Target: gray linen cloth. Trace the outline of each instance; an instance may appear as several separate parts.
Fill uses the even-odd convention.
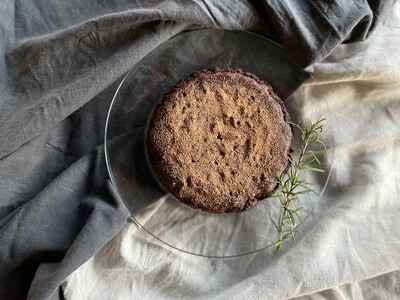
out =
[[[70,274],[98,251],[124,227],[127,213],[122,204],[111,196],[107,188],[104,161],[101,147],[106,111],[120,77],[153,48],[179,32],[200,27],[250,30],[269,36],[284,46],[294,61],[303,66],[307,66],[326,57],[342,42],[348,43],[363,40],[388,19],[389,13],[395,12],[392,1],[335,0],[329,1],[129,1],[72,0],[39,1],[3,0],[0,4],[0,299],[57,299],[63,296],[59,287]],[[396,224],[378,223],[382,218],[396,222],[389,213],[396,211],[395,203],[378,186],[385,185],[393,198],[399,192],[390,185],[394,180],[391,176],[380,177],[384,167],[373,163],[379,161],[395,170],[395,148],[382,159],[377,157],[370,163],[368,154],[348,154],[342,149],[344,163],[334,175],[338,183],[332,194],[333,200],[348,197],[341,190],[348,188],[359,201],[348,201],[347,206],[365,203],[373,207],[353,209],[372,209],[370,227],[352,228],[362,236],[367,230],[378,240],[364,237],[358,247],[367,246],[372,259],[363,265],[363,277],[353,271],[349,262],[336,267],[334,274],[337,281],[321,282],[328,277],[312,277],[315,273],[296,281],[302,264],[281,265],[274,263],[265,269],[255,268],[249,273],[244,272],[251,261],[243,262],[243,272],[233,277],[230,264],[216,263],[184,266],[176,254],[167,254],[130,232],[137,230],[129,226],[108,246],[115,250],[114,241],[132,240],[132,249],[121,247],[129,251],[139,251],[128,255],[139,268],[130,271],[111,261],[101,261],[100,266],[120,269],[127,278],[128,294],[142,300],[149,291],[160,298],[218,297],[222,299],[252,295],[254,299],[267,295],[279,296],[277,289],[294,296],[292,289],[297,281],[296,292],[300,293],[362,278],[370,275],[389,271],[387,266],[393,260],[384,256],[396,247],[394,232],[387,241],[382,236]],[[360,88],[344,87],[347,96],[335,101],[323,101],[324,90],[309,86],[341,81],[341,76],[353,67],[368,68],[370,60],[387,62],[390,71],[395,67],[382,53],[372,57],[362,56],[355,64],[344,50],[343,56],[324,64],[315,66],[316,80],[304,86],[297,97],[308,111],[303,117],[312,119],[324,108],[336,107],[348,110],[336,113],[338,117],[355,112],[364,113],[353,120],[356,132],[350,131],[344,137],[335,135],[335,126],[330,130],[332,152],[338,143],[352,143],[362,127],[368,125],[383,132],[380,122],[395,120],[395,109],[384,107],[380,118],[374,118],[371,102],[360,103],[367,111],[359,111],[358,105],[362,95],[378,94],[384,87],[393,90],[391,96],[395,98],[395,89],[372,82],[369,91],[367,81],[360,80]],[[344,233],[330,230],[336,211],[329,211],[317,235],[336,245],[329,254],[319,244],[314,247],[315,255],[333,254],[338,258],[352,243],[342,237]],[[202,275],[191,274],[195,269],[214,271],[222,267],[221,280],[212,282]],[[95,292],[97,280],[85,281],[82,277],[86,263],[74,276],[87,285],[83,290]],[[82,290],[68,281],[67,294],[76,299],[85,299]],[[109,294],[104,293],[102,298],[88,294],[94,299],[114,299],[119,297],[118,281],[114,282]],[[267,286],[265,273],[279,267],[285,280],[274,279]],[[154,288],[162,276],[172,284],[179,278],[186,278],[173,288],[164,285]],[[365,191],[360,184],[351,184],[356,179],[369,184],[368,196],[356,196],[356,192]],[[184,277],[172,277],[165,265],[178,268]],[[361,163],[360,171],[349,175],[346,168]],[[387,203],[379,206],[373,192],[380,193]],[[159,252],[164,263],[159,265],[150,250]],[[380,79],[383,75],[371,67],[371,77]],[[364,45],[354,44],[354,52],[366,51]],[[370,241],[380,242],[378,249],[370,248]],[[376,141],[369,146],[373,149],[384,142]],[[370,184],[377,176],[381,180],[375,185]],[[332,273],[332,266],[328,263],[324,266]],[[355,220],[365,225],[361,216]],[[147,278],[148,274],[155,276],[153,281]],[[355,70],[354,78],[362,78]],[[304,255],[305,247],[297,247]],[[390,50],[384,42],[380,47]],[[382,217],[380,209],[389,214]],[[363,148],[357,144],[351,150]],[[307,256],[299,255],[299,259],[305,260]],[[96,265],[100,277],[102,269]],[[394,122],[389,129],[396,130]],[[386,104],[378,99],[374,103]],[[379,71],[385,72],[386,64]],[[374,122],[366,121],[370,116]],[[336,73],[329,70],[343,70]]]

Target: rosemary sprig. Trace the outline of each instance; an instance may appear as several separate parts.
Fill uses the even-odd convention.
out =
[[[326,148],[321,138],[324,119],[320,120],[310,125],[303,128],[297,124],[292,123],[290,124],[300,132],[301,146],[298,157],[290,159],[290,165],[288,171],[277,178],[278,188],[274,195],[280,202],[280,210],[278,220],[272,220],[274,226],[277,232],[277,239],[274,245],[276,252],[280,250],[284,242],[288,239],[295,239],[297,227],[303,222],[303,218],[301,214],[302,208],[298,206],[299,196],[306,193],[313,192],[311,185],[300,177],[301,171],[324,172],[324,170],[319,167],[321,163],[316,152],[312,149],[316,146],[322,146],[325,152]]]

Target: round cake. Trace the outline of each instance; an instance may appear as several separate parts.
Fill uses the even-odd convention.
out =
[[[160,183],[177,198],[193,207],[215,213],[242,211],[253,206],[259,201],[272,194],[277,186],[276,178],[287,169],[291,146],[292,132],[285,107],[270,85],[260,80],[254,75],[237,70],[206,70],[194,74],[188,79],[178,84],[174,90],[165,96],[155,109],[150,121],[146,145],[151,166]]]

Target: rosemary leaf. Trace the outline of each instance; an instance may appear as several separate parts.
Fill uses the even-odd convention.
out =
[[[277,239],[274,244],[275,252],[279,251],[282,247],[285,241],[289,238],[295,239],[297,227],[302,224],[304,219],[301,214],[302,208],[296,206],[300,195],[312,192],[316,192],[312,189],[311,184],[301,179],[300,175],[302,171],[307,171],[323,173],[325,171],[320,168],[321,162],[316,153],[326,153],[326,147],[321,139],[321,135],[323,131],[323,125],[324,119],[321,119],[307,127],[303,127],[294,123],[289,123],[300,132],[301,140],[301,145],[298,157],[293,157],[289,158],[290,167],[286,173],[277,177],[278,190],[272,196],[279,199],[281,205],[278,220],[271,220],[277,232]],[[315,151],[310,148],[321,146],[324,151]]]

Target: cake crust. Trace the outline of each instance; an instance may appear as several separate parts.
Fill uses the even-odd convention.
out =
[[[155,109],[150,121],[146,145],[151,166],[161,184],[177,198],[193,207],[215,213],[236,212],[245,210],[273,193],[277,185],[276,178],[286,170],[292,141],[292,129],[287,121],[288,115],[283,103],[274,92],[271,86],[251,74],[238,70],[218,69],[202,71],[194,74],[188,79],[179,83],[174,90],[165,96]]]

